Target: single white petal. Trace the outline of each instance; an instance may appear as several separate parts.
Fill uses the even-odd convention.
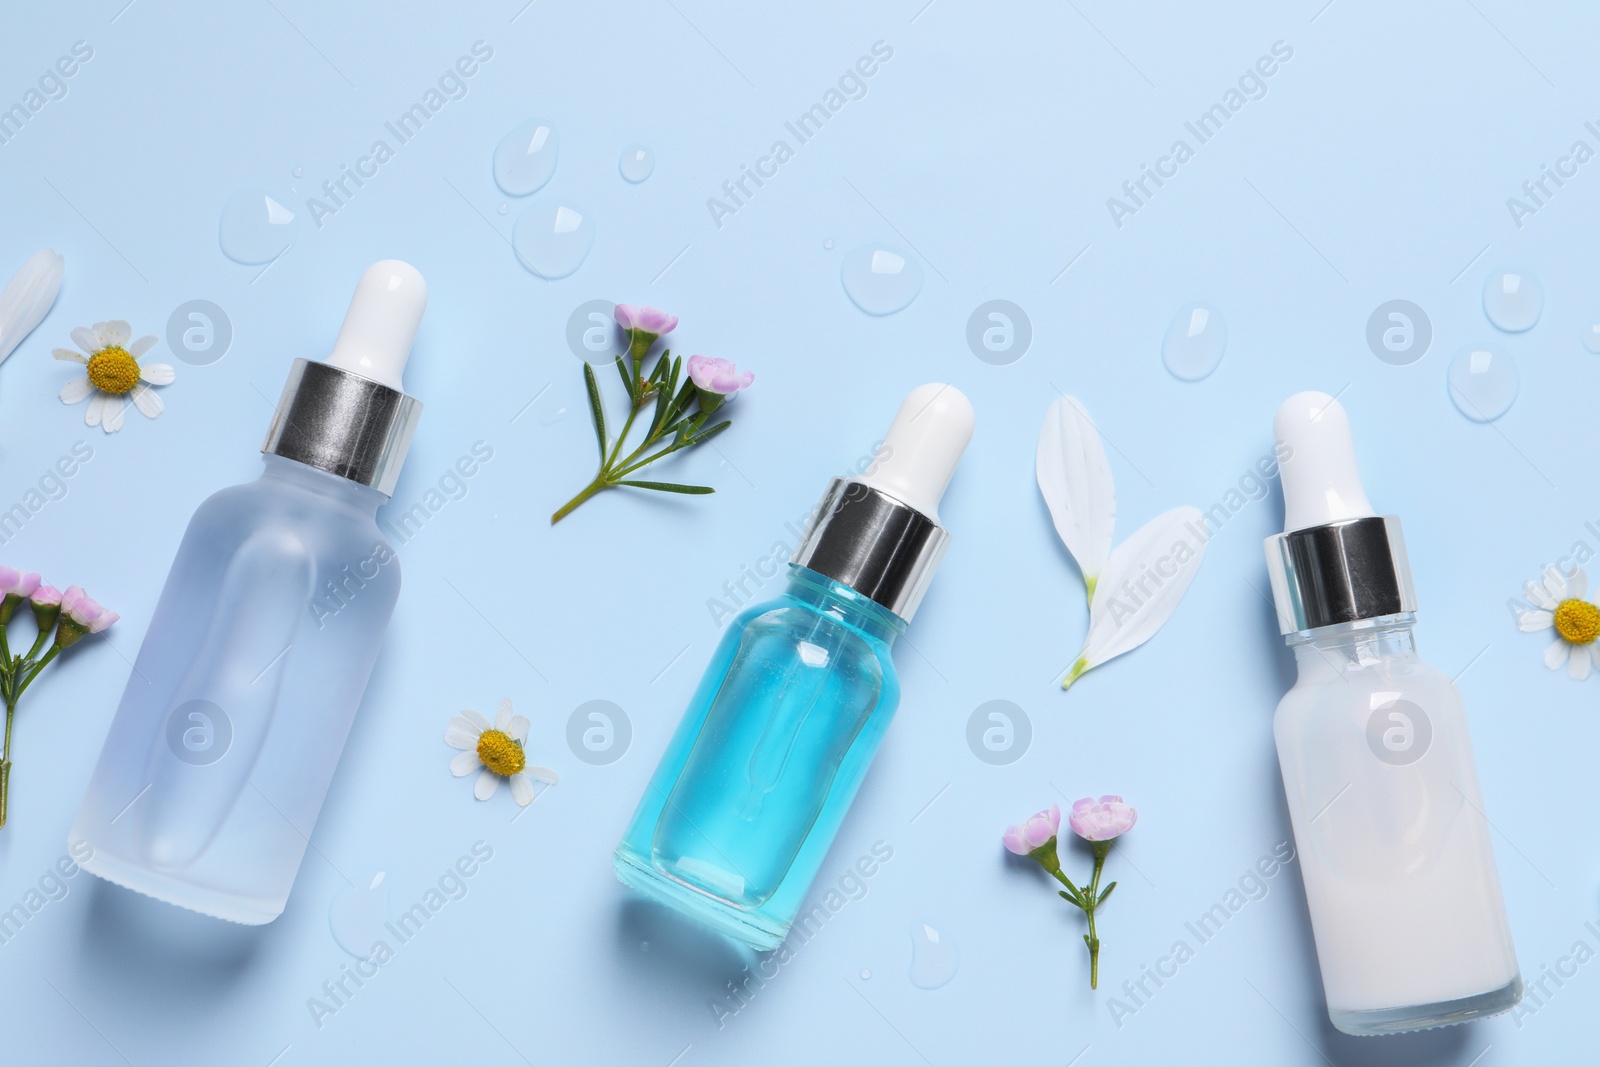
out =
[[[528,765],[523,772],[538,781],[548,785],[558,784],[559,776],[554,770],[538,766]]]
[[[1553,613],[1548,610],[1536,609],[1523,612],[1518,616],[1518,628],[1524,632],[1535,632],[1551,628],[1554,621]]]
[[[1115,521],[1115,496],[1114,483],[1099,433],[1081,404],[1071,396],[1059,399],[1047,412],[1036,449],[1036,478],[1058,534],[1076,561],[1087,583],[1098,582],[1111,552]]]
[[[462,709],[460,715],[475,729],[480,732],[491,728],[491,724],[482,714],[470,709]]]
[[[502,732],[508,732],[513,718],[513,707],[509,698],[503,698],[497,708],[494,728]]]
[[[153,335],[146,335],[131,342],[126,349],[130,355],[136,358],[140,357],[157,343],[157,338]]]
[[[99,426],[106,407],[107,394],[96,391],[90,396],[85,415],[85,421],[88,426]]]
[[[448,726],[469,732],[475,737],[483,731],[478,727],[464,715],[457,715],[450,718]]]
[[[1558,638],[1545,649],[1543,660],[1546,667],[1552,670],[1559,669],[1567,659],[1572,647],[1564,639]]]
[[[475,797],[481,801],[486,801],[494,796],[499,786],[500,776],[486,768],[479,775],[475,783],[474,792]]]
[[[1558,599],[1550,594],[1540,582],[1531,581],[1524,584],[1524,592],[1528,601],[1540,608],[1553,611],[1558,603]]]
[[[62,402],[66,404],[76,404],[82,401],[93,391],[93,387],[87,378],[79,378],[68,382],[60,391],[59,395]]]
[[[73,329],[70,334],[71,339],[88,355],[93,355],[102,347],[94,331],[89,328],[80,326]]]
[[[1196,531],[1205,530],[1203,515],[1197,508],[1182,506],[1156,517],[1118,546],[1107,560],[1091,608],[1088,634],[1080,655],[1088,667],[1095,667],[1150,640],[1171,615],[1198,571],[1207,544]]]
[[[456,720],[452,719],[452,726],[445,731],[444,740],[451,748],[476,751],[480,736],[478,731],[459,728],[453,725]]]
[[[111,320],[106,322],[96,324],[95,331],[103,346],[108,345],[126,348],[131,336],[131,325],[125,320]]]
[[[454,756],[449,765],[451,773],[457,777],[465,776],[482,765],[475,751],[463,751]]]
[[[88,360],[86,356],[68,349],[58,347],[52,349],[52,357],[58,360],[73,362],[80,364],[86,364]]]
[[[1550,566],[1544,571],[1542,580],[1545,590],[1549,596],[1559,602],[1567,596],[1567,578],[1556,566]]]
[[[1580,681],[1586,680],[1590,675],[1593,663],[1588,646],[1583,647],[1574,647],[1569,656],[1567,665],[1569,675],[1573,680]]]
[[[516,715],[510,720],[508,732],[512,739],[524,743],[527,739],[530,727],[530,721],[526,716]]]
[[[1565,597],[1575,599],[1585,599],[1588,593],[1588,580],[1586,572],[1582,567],[1577,567],[1567,577],[1566,584],[1567,590]]]
[[[175,370],[170,364],[158,363],[141,364],[140,372],[143,380],[153,385],[166,385],[175,380]]]
[[[133,403],[141,413],[150,418],[154,418],[161,414],[164,409],[164,403],[161,398],[152,387],[142,381],[135,384],[129,395]]]
[[[104,395],[105,403],[102,415],[101,424],[103,429],[107,434],[119,431],[122,427],[127,405],[124,396],[112,395]]]
[[[64,258],[47,247],[30,257],[0,292],[0,361],[6,359],[46,316],[56,300],[64,273]]]
[[[532,803],[535,795],[535,790],[531,779],[527,774],[518,772],[509,779],[513,798],[518,805],[525,807]]]

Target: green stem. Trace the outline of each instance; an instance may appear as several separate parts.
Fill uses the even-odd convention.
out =
[[[1097,989],[1098,973],[1098,954],[1100,946],[1095,923],[1095,908],[1099,902],[1099,886],[1105,860],[1109,851],[1110,841],[1096,841],[1092,845],[1095,859],[1091,882],[1087,892],[1088,906],[1085,910],[1087,915],[1088,929],[1087,941],[1091,959],[1091,989]]]
[[[604,479],[603,475],[597,475],[593,481],[553,514],[551,518],[551,525],[556,524],[582,504],[602,490],[609,487],[609,483]]]
[[[31,669],[26,672],[26,676],[11,698],[14,703],[20,697],[44,669],[61,651],[61,646],[55,645],[35,664],[31,665]]]
[[[6,702],[6,716],[3,749],[0,753],[0,828],[5,827],[8,810],[9,778],[12,765],[9,756],[16,703],[14,699],[8,698]]]

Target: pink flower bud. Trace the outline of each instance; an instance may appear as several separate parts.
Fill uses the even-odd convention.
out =
[[[1002,838],[1003,843],[1008,850],[1019,855],[1027,855],[1053,841],[1058,835],[1060,823],[1060,805],[1053,805],[1048,809],[1037,813],[1022,824],[1010,827],[1006,830]]]
[[[1137,819],[1137,811],[1131,806],[1126,804],[1120,796],[1104,795],[1097,802],[1092,798],[1083,798],[1073,804],[1069,817],[1070,828],[1079,836],[1091,842],[1111,840],[1132,829]]]
[[[616,322],[626,330],[647,333],[655,337],[660,337],[673,331],[678,323],[677,317],[650,306],[633,306],[619,303],[615,308],[614,315]]]
[[[39,586],[42,579],[38,572],[21,572],[9,567],[0,567],[0,596],[10,596],[29,597]]]
[[[63,595],[61,591],[48,585],[40,585],[30,596],[32,603],[37,607],[52,607],[61,605]]]
[[[79,586],[70,586],[61,597],[62,610],[68,618],[89,633],[98,633],[106,629],[120,618],[117,613],[109,611],[91,598]]]
[[[724,396],[730,396],[751,385],[754,379],[753,372],[739,373],[735,364],[728,360],[700,355],[693,355],[688,361],[689,376],[699,390]]]

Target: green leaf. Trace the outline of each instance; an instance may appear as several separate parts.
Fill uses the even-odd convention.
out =
[[[631,480],[620,480],[612,484],[672,493],[692,495],[705,495],[714,493],[715,489],[711,487],[649,481]]]
[[[598,443],[601,465],[605,463],[607,450],[605,417],[602,405],[597,381],[591,365],[585,360],[584,367],[585,381]]]
[[[727,420],[707,430],[702,431],[688,438],[685,443],[685,447],[696,445],[708,440],[724,431],[731,426],[731,420]]]
[[[628,365],[622,356],[617,356],[615,362],[617,370],[627,393],[631,401],[637,402],[635,383],[630,373]]]
[[[1111,894],[1118,883],[1114,881],[1107,885],[1103,892],[1101,893],[1097,902],[1097,906],[1105,901]]]
[[[1082,903],[1065,891],[1058,891],[1058,895],[1076,907],[1083,909]]]

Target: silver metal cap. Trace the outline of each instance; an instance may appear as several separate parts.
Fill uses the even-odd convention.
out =
[[[1394,516],[1353,518],[1267,537],[1264,548],[1282,635],[1331,625],[1416,611],[1416,599],[1399,519]]]
[[[832,479],[791,561],[852,588],[909,622],[924,596],[950,540],[949,532],[931,517],[888,494],[857,479]]]
[[[261,451],[291,459],[373,488],[387,496],[392,494],[423,406],[415,397],[359,375],[315,360],[297,359],[293,364]]]

